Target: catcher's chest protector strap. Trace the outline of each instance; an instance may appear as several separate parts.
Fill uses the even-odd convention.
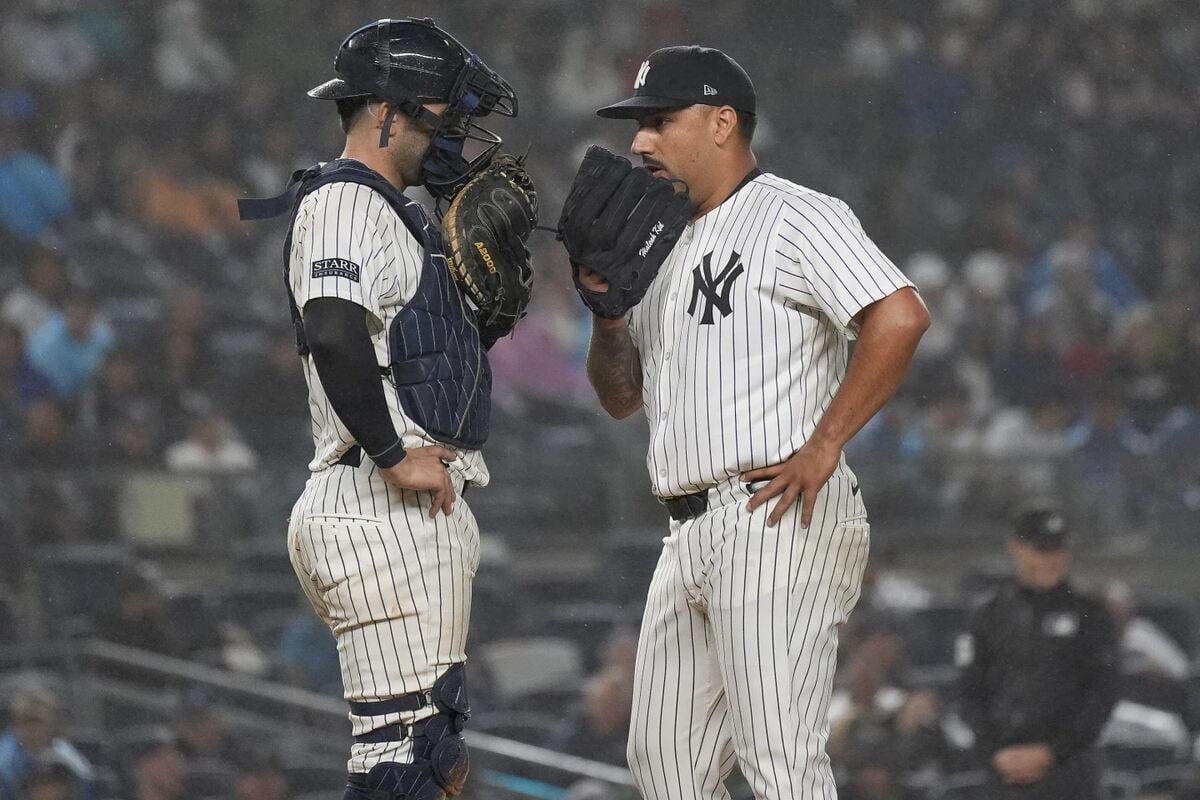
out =
[[[390,372],[404,413],[436,441],[456,447],[479,450],[489,435],[491,370],[480,342],[476,319],[451,276],[442,247],[441,233],[419,204],[411,200],[380,175],[356,161],[340,159],[294,173],[288,188],[281,196],[264,200],[239,201],[243,220],[281,215],[290,203],[291,219],[284,247],[284,273],[301,355],[307,354],[301,317],[290,289],[290,260],[292,231],[302,198],[321,186],[338,181],[363,184],[381,194],[423,248],[422,273],[414,296],[391,322],[389,329]]]

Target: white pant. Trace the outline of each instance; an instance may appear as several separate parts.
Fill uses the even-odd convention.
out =
[[[346,700],[377,700],[429,689],[450,664],[464,661],[471,601],[471,588],[479,558],[479,534],[476,520],[461,496],[455,501],[452,514],[429,517],[433,493],[396,489],[381,480],[373,463],[366,459],[361,467],[335,466],[313,474],[291,513],[288,535],[290,560],[316,613],[327,623],[336,637]],[[352,745],[349,772],[365,772],[381,761],[411,762],[410,741]],[[362,717],[350,714],[355,736],[397,721],[411,722],[431,715],[432,708],[410,713]],[[456,492],[461,495],[462,481],[453,474]]]
[[[828,736],[827,714],[835,668],[839,629],[858,600],[869,545],[869,528],[854,474],[842,466],[818,496],[810,528],[800,529],[800,505],[788,511],[774,529],[765,524],[776,497],[751,514],[745,509],[750,494],[739,481],[726,482],[710,492],[710,509],[695,519],[672,523],[651,585],[640,636],[628,757],[638,788],[647,800],[728,800],[723,783],[737,759],[757,798],[768,800],[833,800],[836,790],[825,747]]]

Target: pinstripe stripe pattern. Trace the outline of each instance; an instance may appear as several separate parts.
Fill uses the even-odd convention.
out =
[[[837,796],[825,747],[828,736],[827,713],[837,655],[838,631],[857,601],[868,551],[869,529],[861,500],[851,490],[855,478],[842,467],[821,493],[811,527],[800,529],[798,506],[785,514],[777,528],[766,527],[768,506],[746,514],[749,492],[735,481],[721,484],[719,505],[692,521],[672,523],[650,589],[640,636],[628,757],[639,789],[646,800],[686,800],[730,797],[722,784],[737,760],[758,798],[781,800],[796,798],[832,800]]]
[[[856,335],[851,318],[865,306],[911,284],[866,235],[845,203],[764,173],[687,228],[642,301],[629,315],[629,328],[642,359],[645,409],[651,430],[648,464],[654,493],[665,498],[693,492],[748,470],[781,462],[795,452],[810,435],[844,379],[850,340]],[[694,293],[693,271],[710,252],[713,265],[724,265],[735,251],[746,271],[733,281],[731,313],[706,326],[686,311]]]
[[[307,301],[317,297],[336,297],[359,304],[369,312],[369,327],[376,350],[377,363],[384,366],[391,362],[387,332],[393,319],[416,294],[422,275],[422,248],[381,194],[360,183],[334,182],[319,187],[303,198],[294,221],[289,275],[297,306],[302,309]],[[316,449],[310,469],[317,470],[331,466],[355,443],[331,407],[310,357],[305,357],[303,367],[309,389],[311,425]],[[403,410],[396,392],[388,383],[385,393],[392,419],[406,449],[435,443]],[[313,279],[312,262],[335,258],[348,260],[360,266],[359,280],[330,275]],[[487,469],[478,451],[463,449],[455,465],[472,484],[483,485],[488,481]]]
[[[428,519],[432,493],[401,490],[386,484],[369,458],[358,469],[334,464],[355,442],[330,405],[310,357],[304,359],[316,453],[309,467],[313,471],[289,519],[288,547],[292,565],[311,604],[336,637],[346,700],[377,700],[429,689],[450,664],[464,661],[473,580],[479,557],[479,532],[473,514],[461,497],[464,483],[485,484],[489,476],[479,451],[464,449],[450,468],[458,498],[451,514]],[[422,275],[423,249],[381,194],[359,183],[333,182],[317,188],[302,200],[294,223],[289,265],[291,287],[299,307],[315,297],[338,297],[365,308],[379,366],[390,364],[389,324],[418,291]],[[381,761],[411,762],[411,743],[407,741],[352,745],[349,772],[365,772]],[[403,411],[396,390],[381,375],[391,417],[406,449],[434,443]],[[378,716],[349,715],[355,736],[395,722],[413,723],[431,714],[431,707],[417,711]],[[357,279],[337,273],[314,278],[312,262],[341,258],[358,266]]]
[[[465,501],[459,497],[450,516],[428,517],[432,494],[398,489],[382,482],[372,461],[356,469],[340,465],[313,473],[293,509],[288,530],[289,556],[312,607],[336,635],[346,700],[377,700],[429,689],[450,664],[464,661],[471,601],[471,583],[479,563],[480,546],[477,522]],[[408,742],[353,745],[349,767],[350,772],[363,772],[381,761],[411,761]],[[431,708],[415,712],[366,717],[350,715],[355,736],[397,721],[414,722],[431,714]],[[455,489],[461,494],[463,479],[455,475]]]
[[[643,364],[644,407],[651,425],[648,464],[653,492],[665,498],[708,489],[710,510],[695,519],[671,525],[650,589],[640,638],[628,758],[640,792],[649,800],[722,800],[729,796],[722,782],[738,762],[759,799],[834,800],[836,791],[825,747],[839,629],[857,602],[869,544],[869,529],[857,482],[843,459],[819,497],[810,528],[799,528],[799,505],[788,510],[775,528],[765,526],[772,502],[748,514],[749,491],[738,479],[742,472],[786,461],[809,437],[843,382],[857,312],[910,283],[869,239],[845,203],[765,173],[751,181],[715,209],[689,225],[642,302],[629,314],[629,329]]]

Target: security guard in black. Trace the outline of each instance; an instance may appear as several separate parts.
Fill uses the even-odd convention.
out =
[[[1042,507],[1021,515],[1008,548],[1016,564],[1016,576],[975,614],[969,635],[961,642],[959,660],[962,667],[962,699],[964,714],[976,733],[977,749],[992,770],[991,796],[1000,800],[1090,800],[1097,796],[1099,771],[1095,745],[1117,698],[1118,668],[1115,624],[1100,601],[1075,590],[1067,580],[1070,565],[1065,518],[1056,510]]]

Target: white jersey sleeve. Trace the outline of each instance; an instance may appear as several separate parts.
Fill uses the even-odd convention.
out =
[[[818,309],[849,337],[856,338],[858,329],[852,319],[866,306],[912,284],[866,234],[857,218],[843,201],[814,192],[808,192],[803,195],[789,197],[776,228],[776,256],[777,284],[787,299],[801,306]]]
[[[341,298],[362,306],[378,320],[386,319],[385,307],[388,296],[398,294],[409,297],[420,274],[419,250],[402,246],[398,239],[412,239],[405,231],[395,231],[398,221],[383,197],[367,186],[355,183],[337,182],[320,187],[302,201],[293,232],[291,282],[297,306],[302,309],[309,300],[320,297]],[[397,269],[397,259],[415,262],[410,269]],[[397,287],[397,280],[411,281],[413,286]]]

